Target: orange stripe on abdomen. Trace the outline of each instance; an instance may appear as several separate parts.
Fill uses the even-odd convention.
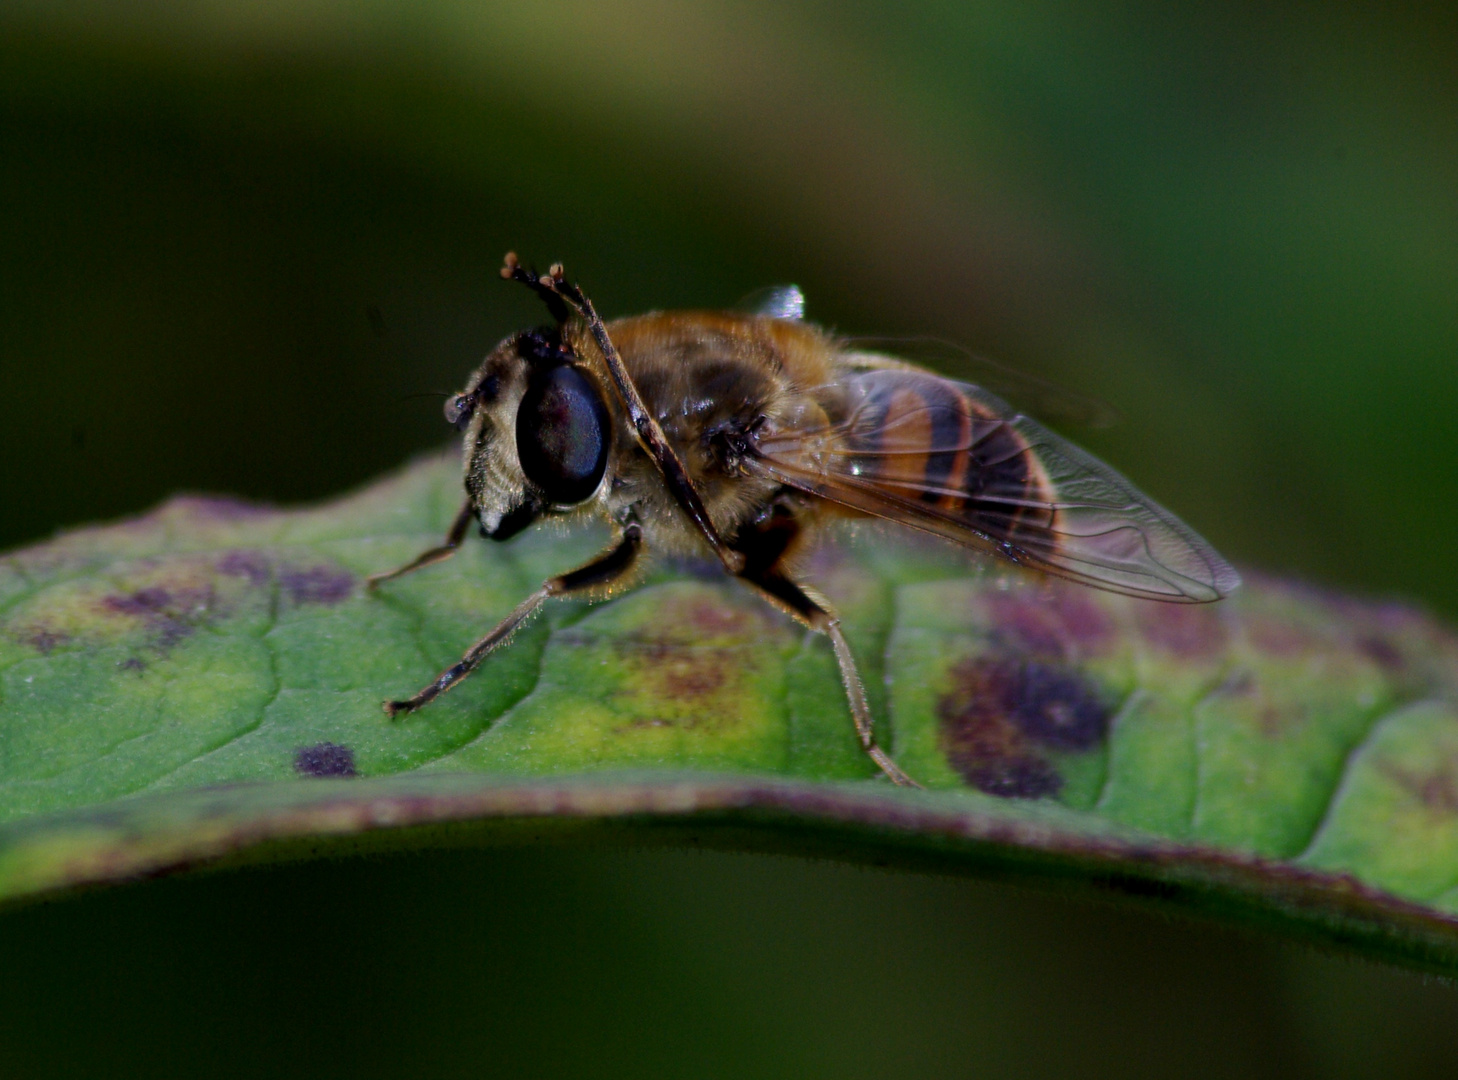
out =
[[[848,444],[862,455],[850,470],[898,497],[933,506],[996,540],[1016,542],[1020,530],[1045,534],[1050,515],[1039,507],[1023,504],[1051,502],[1048,481],[1026,439],[1005,419],[976,398],[971,388],[930,375],[909,373],[898,377],[876,376],[858,407]]]
[[[937,387],[939,392],[932,413],[934,420],[933,445],[947,448],[929,455],[925,471],[925,481],[928,487],[926,498],[945,510],[956,512],[965,501],[961,496],[937,492],[963,492],[968,479],[972,459],[970,446],[973,418],[973,405],[960,389],[951,384],[939,383]]]
[[[928,461],[926,448],[930,447],[933,425],[925,396],[914,389],[901,387],[889,394],[879,433],[881,452],[885,455],[880,468],[881,475],[887,480],[918,485],[924,482]]]
[[[972,437],[965,470],[958,487],[964,494],[959,506],[960,515],[976,528],[1000,540],[1016,543],[1020,533],[1027,531],[1045,535],[1051,523],[1051,512],[1029,503],[1051,503],[1053,496],[1041,465],[1027,440],[1009,422],[963,392],[961,397],[969,414]]]

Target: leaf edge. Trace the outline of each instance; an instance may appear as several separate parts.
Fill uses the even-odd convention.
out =
[[[225,870],[260,864],[461,846],[502,847],[521,845],[686,847],[807,857],[891,870],[967,876],[1210,921],[1230,923],[1443,976],[1458,977],[1458,918],[1364,884],[1355,877],[1117,828],[1055,806],[1030,821],[981,798],[947,799],[891,790],[878,782],[816,783],[750,775],[668,772],[600,772],[538,781],[463,773],[231,785],[120,799],[110,803],[17,821],[0,828],[0,911],[110,885],[199,870]]]

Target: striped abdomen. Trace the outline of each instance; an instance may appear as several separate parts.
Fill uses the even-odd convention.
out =
[[[1033,447],[1012,422],[1015,415],[1003,403],[975,388],[919,371],[894,369],[865,372],[849,380],[842,444],[848,456],[841,467],[860,484],[869,484],[900,500],[911,502],[958,520],[997,541],[1017,543],[1020,536],[1035,534],[1045,537],[1055,520],[1053,491]]]

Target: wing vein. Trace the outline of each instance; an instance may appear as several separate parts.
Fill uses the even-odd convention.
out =
[[[1042,571],[1127,595],[1181,602],[1208,602],[1227,594],[1240,583],[1238,573],[1186,524],[1143,494],[1119,473],[979,388],[907,366],[853,370],[804,394],[821,405],[820,416],[845,418],[766,432],[745,465],[752,471],[864,514],[893,520]],[[968,453],[985,446],[985,454],[960,459],[955,471],[949,473],[945,455]]]

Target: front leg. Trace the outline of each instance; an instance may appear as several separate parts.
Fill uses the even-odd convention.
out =
[[[392,571],[372,575],[366,579],[366,587],[372,591],[380,584],[406,575],[424,567],[448,559],[458,550],[474,514],[474,508],[471,500],[467,499],[460,509],[449,530],[444,543],[440,546],[427,550],[410,562]]]
[[[548,580],[467,651],[459,662],[443,672],[431,683],[410,699],[385,702],[384,710],[392,717],[419,709],[469,675],[485,657],[503,643],[550,598],[567,597],[611,585],[629,573],[635,564],[642,547],[641,528],[635,521],[626,525],[618,542],[591,562],[575,570]]]

